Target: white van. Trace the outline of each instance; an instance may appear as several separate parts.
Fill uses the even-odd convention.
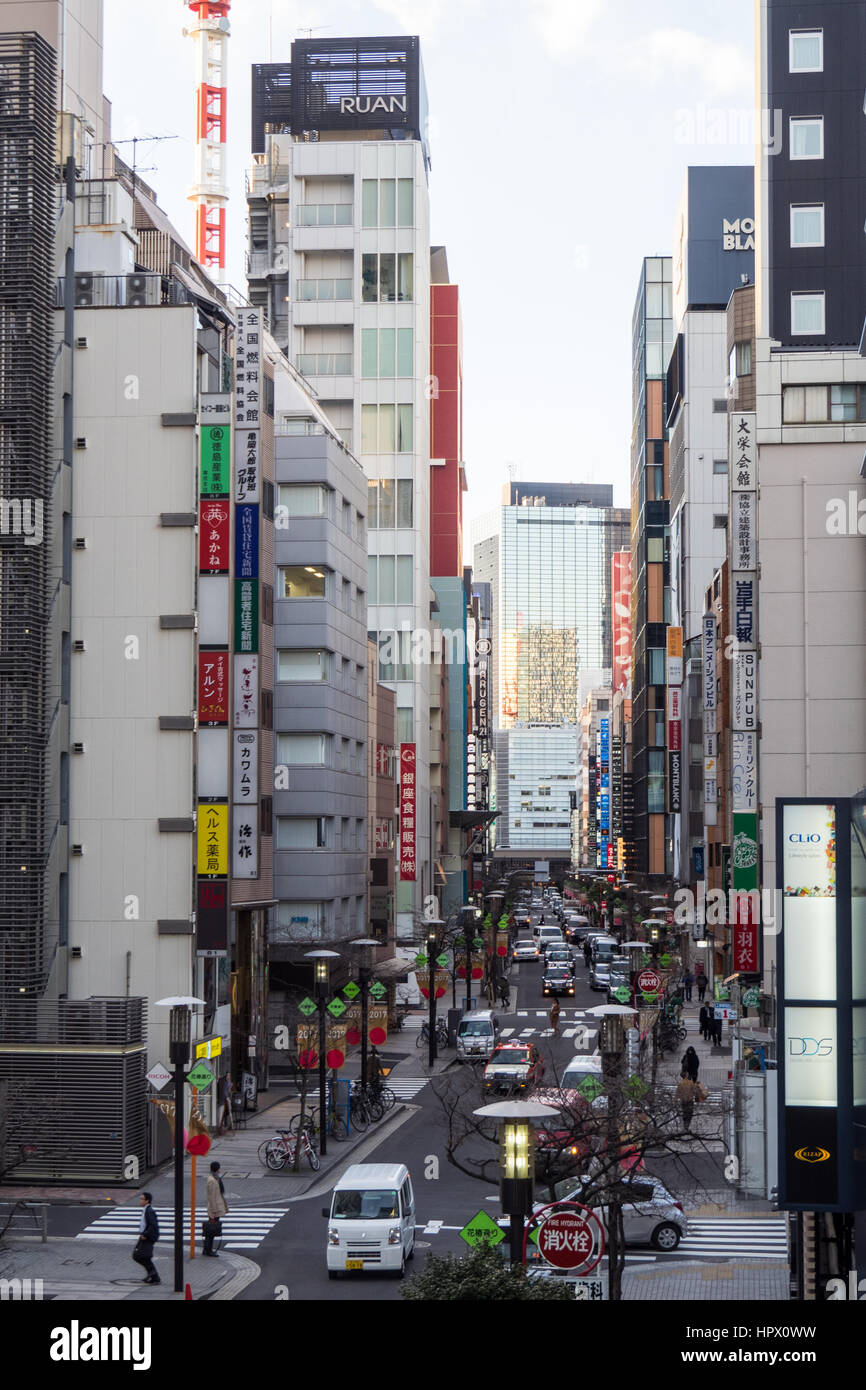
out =
[[[415,1199],[409,1171],[404,1164],[352,1164],[335,1185],[330,1206],[322,1209],[328,1220],[326,1259],[329,1278],[336,1279],[341,1272],[389,1270],[401,1278],[405,1273],[406,1261],[413,1257],[415,1244]]]
[[[461,1061],[488,1060],[498,1040],[499,1030],[499,1018],[493,1011],[487,1010],[466,1013],[458,1024],[456,1043],[457,1058]]]

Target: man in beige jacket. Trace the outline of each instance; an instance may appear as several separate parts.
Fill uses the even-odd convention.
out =
[[[210,1164],[210,1174],[207,1181],[206,1196],[208,1223],[212,1223],[217,1221],[228,1212],[228,1207],[226,1202],[223,1181],[220,1175],[220,1164],[217,1160]],[[217,1257],[217,1253],[213,1248],[213,1244],[215,1233],[209,1225],[210,1233],[205,1234],[203,1255]]]

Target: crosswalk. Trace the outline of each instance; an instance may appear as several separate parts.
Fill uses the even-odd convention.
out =
[[[787,1259],[787,1222],[783,1217],[765,1218],[695,1218],[688,1221],[688,1232],[675,1253],[679,1257],[693,1257],[763,1258],[781,1260]]]
[[[288,1207],[250,1206],[234,1209],[222,1218],[222,1247],[231,1250],[255,1250],[289,1209]],[[102,1214],[76,1235],[76,1239],[84,1239],[135,1243],[139,1235],[141,1211],[139,1207],[125,1208],[118,1207]],[[161,1239],[159,1248],[171,1244],[174,1227],[174,1212],[172,1208],[157,1207],[156,1211],[160,1225]],[[201,1221],[207,1217],[206,1208],[196,1208],[197,1238],[201,1240]],[[188,1244],[190,1236],[190,1211],[188,1207],[184,1211],[184,1239]]]

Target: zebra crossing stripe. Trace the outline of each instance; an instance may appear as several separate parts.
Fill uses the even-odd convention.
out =
[[[509,1036],[516,1030],[510,1027],[501,1030],[500,1035],[503,1039]]]
[[[222,1218],[224,1249],[256,1249],[290,1208],[279,1207],[246,1207],[236,1209]],[[140,1234],[140,1209],[133,1208],[129,1210],[119,1209],[102,1214],[76,1235],[76,1239],[127,1242]],[[174,1212],[172,1208],[157,1208],[156,1212],[166,1239],[173,1230]],[[190,1240],[191,1212],[185,1207],[183,1218],[184,1240]],[[197,1222],[207,1216],[204,1205],[195,1212]]]

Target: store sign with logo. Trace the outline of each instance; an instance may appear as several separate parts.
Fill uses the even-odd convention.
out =
[[[378,113],[392,115],[397,113],[405,114],[407,110],[407,96],[345,96],[340,98],[340,114],[372,115]]]
[[[403,881],[415,881],[416,875],[416,743],[401,743],[400,751],[400,876]]]
[[[755,251],[755,219],[751,217],[730,219],[722,218],[722,248],[724,252]]]
[[[736,812],[757,811],[757,733],[734,729],[731,735],[732,808]]]
[[[732,728],[736,730],[757,731],[757,654],[753,651],[736,653],[733,660],[733,673],[731,708]]]

